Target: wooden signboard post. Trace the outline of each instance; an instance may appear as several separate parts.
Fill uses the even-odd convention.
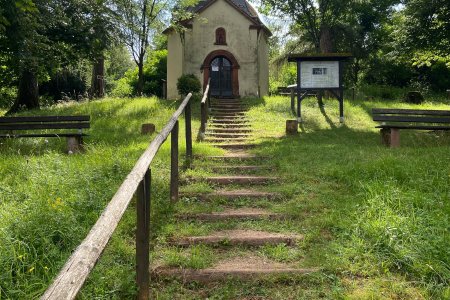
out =
[[[297,62],[297,84],[296,88],[297,100],[297,108],[296,113],[298,122],[302,123],[301,108],[301,101],[310,93],[322,91],[328,91],[338,99],[340,111],[340,123],[344,122],[343,104],[344,104],[343,94],[344,90],[343,85],[343,69],[344,61],[349,59],[351,55],[347,53],[325,53],[323,54],[293,54],[288,57],[288,62]]]

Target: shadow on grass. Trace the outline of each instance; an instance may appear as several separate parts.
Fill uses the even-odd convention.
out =
[[[319,105],[319,108],[321,113],[324,117],[326,122],[328,123],[330,127],[334,129],[335,127],[336,129],[336,127],[333,122],[327,114],[324,108],[324,105]]]

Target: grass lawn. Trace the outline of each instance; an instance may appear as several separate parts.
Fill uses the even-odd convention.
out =
[[[204,204],[186,198],[173,207],[168,206],[169,143],[164,145],[152,167],[154,181],[152,215],[153,243],[152,260],[175,266],[203,268],[214,264],[222,255],[218,249],[201,246],[184,249],[166,246],[164,240],[170,236],[207,233],[214,230],[248,228],[285,232],[297,232],[305,235],[305,240],[295,248],[281,247],[264,247],[255,251],[255,255],[266,257],[282,262],[297,262],[303,266],[321,267],[321,271],[311,276],[258,283],[230,282],[215,285],[185,284],[174,281],[152,283],[153,295],[159,299],[256,299],[435,299],[450,299],[450,228],[450,134],[401,131],[401,148],[393,150],[380,146],[380,138],[369,113],[372,107],[411,107],[396,101],[345,101],[346,125],[338,124],[337,100],[326,100],[324,109],[320,111],[314,99],[305,100],[303,107],[304,124],[298,136],[284,137],[285,119],[292,119],[288,99],[284,97],[269,97],[262,99],[248,99],[250,106],[249,114],[259,145],[254,152],[271,157],[267,162],[282,179],[282,184],[270,184],[263,189],[280,192],[283,198],[274,201],[257,201],[250,205],[290,215],[292,221],[267,221],[210,223],[177,221],[172,217],[173,212],[194,212],[220,210],[223,205],[220,201]],[[69,156],[63,153],[65,140],[26,139],[3,142],[0,146],[0,298],[26,299],[38,297],[46,288],[72,251],[84,237],[152,137],[140,135],[140,124],[151,121],[160,130],[176,107],[175,103],[152,99],[109,99],[88,103],[63,106],[42,110],[38,114],[91,114],[92,124],[85,154]],[[128,299],[134,296],[134,243],[135,213],[131,206],[113,238],[80,295],[81,299]],[[184,191],[209,191],[215,187],[202,183],[192,183],[190,179],[208,175],[208,161],[195,161],[196,169],[184,172]],[[449,109],[448,101],[437,101],[414,107],[428,109]],[[194,154],[210,154],[220,152],[200,143],[195,143]],[[194,134],[198,129],[198,102],[194,106]],[[250,204],[245,200],[234,203],[236,207]],[[249,249],[238,249],[235,254],[245,253]],[[185,150],[182,142],[180,154]]]
[[[346,102],[346,125],[339,125],[337,100],[327,100],[322,112],[314,99],[305,100],[303,108],[304,123],[299,136],[289,137],[284,136],[285,120],[293,118],[289,109],[289,99],[282,97],[270,97],[263,99],[247,99],[251,106],[249,114],[259,145],[253,152],[271,157],[262,163],[273,167],[270,174],[282,176],[282,184],[271,184],[257,189],[282,193],[282,198],[275,201],[236,201],[231,206],[261,208],[291,216],[289,220],[278,221],[210,222],[173,220],[162,228],[157,247],[153,253],[155,262],[169,266],[199,269],[212,266],[218,261],[232,257],[239,257],[249,253],[249,249],[239,249],[231,253],[207,246],[184,249],[165,245],[166,238],[181,236],[205,235],[218,230],[239,229],[251,229],[305,235],[305,241],[296,247],[269,246],[251,251],[251,255],[295,264],[299,267],[321,267],[321,272],[310,276],[269,281],[263,283],[230,281],[224,284],[192,285],[175,282],[155,282],[152,291],[157,299],[234,299],[238,298],[287,299],[450,299],[449,281],[450,277],[450,237],[448,223],[450,216],[450,134],[402,131],[402,148],[389,150],[380,144],[380,137],[370,113],[372,107],[396,108],[449,109],[447,101],[430,102],[417,106],[379,100]],[[187,184],[182,188],[189,192],[206,192],[214,190],[214,186],[203,183],[193,183],[193,179],[213,175],[207,161],[197,162],[198,168],[185,173]],[[231,205],[220,200],[204,203],[188,198],[176,205],[177,212],[190,213],[219,211]]]
[[[144,123],[155,123],[158,132],[165,125],[180,103],[164,101],[153,98],[140,99],[109,99],[87,103],[64,105],[27,113],[35,115],[58,115],[89,114],[91,118],[91,129],[87,131],[90,136],[85,139],[87,151],[83,154],[73,155],[65,154],[66,140],[54,138],[34,138],[0,141],[0,299],[27,299],[38,298],[50,283],[72,251],[83,239],[130,170],[154,136],[144,136],[140,134],[140,126]],[[112,272],[126,295],[133,293],[133,269],[134,255],[127,255],[133,251],[134,209],[130,208],[122,223],[110,248],[106,252],[120,253],[123,257],[122,262],[116,259],[107,272],[100,276],[106,276]],[[169,172],[170,140],[161,149],[153,164],[153,215],[165,214],[169,208],[167,203]],[[180,120],[180,153],[184,153],[184,121]],[[208,153],[207,147],[197,145],[193,148],[198,153]],[[198,130],[199,120],[194,116],[193,123],[193,130]]]

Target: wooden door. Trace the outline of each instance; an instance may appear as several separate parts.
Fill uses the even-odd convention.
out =
[[[233,97],[232,80],[232,64],[227,58],[223,57],[216,57],[211,63],[210,71],[211,77],[211,95],[215,97]]]

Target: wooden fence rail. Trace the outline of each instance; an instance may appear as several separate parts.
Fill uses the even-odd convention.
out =
[[[206,89],[205,89],[203,97],[201,103],[201,118],[200,135],[201,139],[205,139],[206,125],[207,127],[208,116],[210,108],[210,79],[209,78],[208,83]]]
[[[139,159],[101,215],[86,237],[67,261],[54,281],[41,298],[58,300],[75,298],[85,282],[101,255],[136,192],[137,198],[136,263],[138,299],[149,299],[149,242],[151,176],[150,165],[161,146],[171,133],[172,146],[171,165],[171,200],[175,202],[178,198],[178,119],[185,110],[186,132],[186,157],[187,161],[192,161],[192,141],[190,101],[192,94],[189,94],[183,101],[176,112],[172,116],[167,124],[151,143]]]

